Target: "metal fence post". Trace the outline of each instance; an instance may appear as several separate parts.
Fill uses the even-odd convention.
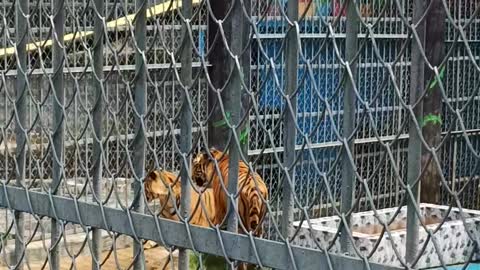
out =
[[[294,194],[295,190],[289,184],[295,185],[295,170],[294,166],[296,137],[296,126],[295,126],[297,111],[297,98],[295,94],[298,82],[298,42],[299,34],[295,25],[291,25],[286,35],[286,66],[285,70],[286,78],[286,86],[285,90],[286,98],[284,108],[284,127],[283,131],[284,135],[284,166],[288,171],[284,177],[283,182],[282,216],[281,223],[281,230],[283,237],[288,238],[292,229],[294,201]],[[298,22],[298,0],[289,0],[287,4],[287,16],[292,23]]]
[[[423,134],[426,141],[431,147],[437,147],[441,140],[442,122],[441,118],[442,112],[442,98],[440,85],[432,69],[425,68],[425,77],[428,88],[423,103],[423,111],[424,119]],[[427,58],[431,65],[439,68],[440,78],[447,67],[446,62],[442,67],[442,62],[445,56],[446,13],[442,1],[435,1],[429,10],[426,19],[426,25],[428,37],[425,44],[425,50]],[[421,202],[438,204],[441,198],[440,175],[442,172],[437,169],[434,162],[431,160],[427,167],[420,187],[421,193],[420,198]],[[427,150],[422,153],[422,166],[424,168],[430,157],[430,154]],[[440,149],[437,149],[437,154],[439,154]]]
[[[146,50],[146,12],[147,0],[136,0],[135,3],[136,11],[136,15],[134,23],[134,33],[137,46],[135,54],[135,70],[136,74],[135,89],[135,107],[139,115],[135,114],[135,137],[133,143],[133,159],[134,173],[138,178],[134,180],[134,196],[133,209],[138,212],[144,212],[144,200],[142,194],[142,183],[145,173],[145,154],[146,150],[145,143],[145,131],[143,130],[142,123],[144,115],[146,111],[147,84],[146,75],[147,70],[143,55]],[[134,263],[134,269],[139,270],[144,269],[145,265],[142,243],[134,242],[134,257],[137,253],[138,255]]]
[[[413,25],[417,25],[415,30],[420,40],[420,45],[415,38],[412,39],[411,68],[410,103],[414,112],[415,118],[410,118],[409,131],[408,159],[407,186],[411,191],[414,197],[407,193],[407,228],[406,251],[406,261],[411,264],[414,262],[418,252],[419,222],[415,209],[418,205],[419,199],[419,184],[416,182],[421,173],[421,163],[422,145],[419,131],[417,133],[416,124],[421,125],[423,114],[423,105],[420,101],[414,108],[413,106],[421,96],[424,89],[424,59],[421,53],[421,48],[423,48],[425,41],[425,22],[424,20],[418,25],[425,11],[425,4],[423,0],[415,0],[413,10]]]
[[[181,123],[180,132],[180,148],[182,156],[187,159],[182,163],[180,175],[181,179],[181,202],[180,207],[181,215],[185,218],[190,215],[190,205],[191,197],[190,193],[191,187],[189,177],[190,179],[190,165],[191,159],[188,155],[190,151],[192,143],[192,114],[188,100],[189,91],[192,83],[192,43],[188,31],[189,31],[186,23],[192,18],[192,0],[182,0],[182,13],[187,22],[184,22],[183,29],[183,45],[181,49],[181,82],[187,89],[181,92],[183,96],[182,98],[183,102],[181,110],[180,123]],[[179,250],[179,270],[189,270],[189,258],[187,249],[181,248]]]
[[[250,67],[251,59],[250,25],[247,19],[243,18],[242,22],[242,26],[243,30],[242,35],[243,40],[242,41],[243,46],[245,46],[241,60],[242,71],[243,73],[242,79],[247,87],[251,88],[251,71]],[[249,119],[251,103],[250,96],[247,91],[243,91],[241,96],[242,112],[241,111],[242,118],[245,114],[245,120],[241,124],[240,141],[242,148],[242,153],[246,156],[248,156],[249,142],[250,127],[250,123]],[[244,7],[250,19],[252,14],[251,11],[251,0],[243,0]]]
[[[240,154],[241,149],[237,145],[237,141],[233,136],[234,131],[238,136],[240,133],[241,105],[240,107],[243,88],[241,84],[242,76],[242,72],[240,64],[241,60],[241,55],[243,46],[242,42],[243,26],[243,12],[240,0],[231,0],[233,7],[231,15],[230,48],[234,56],[233,58],[229,56],[229,63],[230,69],[233,73],[231,79],[227,87],[230,93],[230,98],[226,98],[226,111],[231,113],[231,118],[230,122],[232,126],[230,141],[228,146],[229,158],[228,183],[227,187],[229,195],[236,195],[238,188],[238,178]],[[233,205],[237,206],[237,198],[233,201],[228,200],[231,204],[228,205],[227,220],[227,229],[233,232],[237,232],[238,228],[238,219],[235,213]]]
[[[100,203],[102,202],[102,160],[103,158],[101,146],[103,134],[102,130],[103,126],[103,104],[102,100],[103,84],[104,47],[103,45],[104,27],[103,23],[104,13],[104,0],[94,0],[94,32],[93,55],[93,73],[92,77],[96,99],[92,114],[93,120],[93,129],[94,133],[93,138],[93,155],[94,159],[93,178],[93,192],[94,196],[93,201]],[[92,269],[100,269],[100,263],[102,249],[101,234],[101,230],[95,227],[92,231],[92,244],[93,248],[92,253]]]
[[[63,49],[64,43],[64,31],[65,17],[64,0],[54,0],[52,4],[53,18],[54,25],[52,65],[54,71],[53,76],[54,97],[53,100],[53,120],[52,124],[53,128],[53,151],[52,155],[53,161],[53,171],[52,192],[58,195],[62,193],[60,186],[63,174],[64,150],[64,117],[63,110],[65,94],[64,87],[64,78],[63,74],[64,62],[64,53]],[[52,219],[51,228],[51,245],[53,246],[59,239],[62,230],[58,220]],[[56,245],[51,251],[51,269],[60,269],[60,262],[59,245]]]
[[[220,35],[220,27],[223,27],[224,32],[227,37],[231,27],[225,23],[218,25],[212,16],[208,16],[208,28],[207,32],[208,36],[208,50],[212,50],[208,55],[208,60],[211,65],[208,70],[213,86],[218,89],[223,87],[225,84],[229,74],[227,67],[229,63],[229,56],[226,48]],[[213,91],[208,91],[208,97],[207,101],[208,115],[211,115],[210,120],[208,123],[208,145],[223,150],[226,146],[226,138],[228,135],[229,130],[223,126],[218,126],[214,123],[224,120],[223,115],[221,111],[217,94]],[[229,7],[230,1],[222,0],[209,0],[213,14],[217,20],[224,20]],[[228,93],[222,93],[222,101],[224,97],[229,98]],[[216,34],[219,38],[215,39]],[[223,92],[226,92],[226,88]]]
[[[357,72],[357,63],[355,57],[358,48],[358,38],[359,18],[355,8],[356,3],[352,0],[348,0],[347,7],[346,34],[346,47],[345,56],[351,71],[352,77],[346,78],[346,85],[343,103],[344,107],[343,130],[343,136],[346,141],[351,136],[347,142],[349,151],[354,154],[354,136],[353,136],[355,121],[356,98],[354,89]],[[341,200],[341,213],[346,214],[352,209],[355,193],[355,181],[356,183],[354,168],[345,149],[342,158],[342,177]],[[350,215],[346,215],[347,224],[343,224],[340,237],[341,251],[344,253],[350,253],[352,250],[352,243],[346,227],[350,227]]]
[[[26,46],[28,38],[28,28],[26,15],[29,13],[29,5],[28,1],[15,1],[16,23],[15,27],[17,32],[16,37],[17,63],[16,92],[16,102],[15,107],[17,114],[15,125],[16,141],[17,145],[16,150],[16,162],[17,174],[16,179],[17,185],[22,186],[25,184],[26,145],[26,135],[25,131],[27,120],[27,93],[26,89],[27,85],[27,61]],[[15,259],[14,263],[18,264],[17,269],[24,269],[23,256],[25,251],[24,226],[25,219],[24,217],[24,213],[17,211],[14,212],[16,225],[15,246]]]

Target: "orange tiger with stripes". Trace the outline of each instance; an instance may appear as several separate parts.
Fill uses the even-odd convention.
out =
[[[181,197],[181,182],[179,177],[173,173],[163,170],[154,170],[147,174],[144,184],[145,194],[148,202],[159,199],[161,207],[160,215],[164,218],[178,221],[179,219],[175,210],[179,210]],[[190,194],[191,194],[190,209],[190,224],[206,227],[210,227],[210,224],[215,225],[216,215],[215,199],[214,198],[213,190],[209,189],[204,190],[201,195],[195,191],[192,186]],[[162,269],[165,270],[169,264],[171,258],[169,255]],[[152,248],[159,245],[155,243],[146,243]],[[200,197],[204,206],[203,208],[200,202]],[[168,186],[171,188],[172,192],[169,192]]]
[[[180,208],[181,190],[181,182],[179,177],[173,173],[163,170],[152,170],[147,176],[144,182],[145,193],[148,203],[158,198],[161,206],[161,211],[160,215],[165,218],[178,221],[179,219],[175,211]],[[190,207],[190,223],[198,226],[209,227],[211,223],[214,224],[216,211],[213,191],[207,189],[200,195],[192,187],[190,192],[191,196]],[[169,191],[167,185],[170,186],[174,196],[174,199]],[[199,200],[201,197],[205,210]]]
[[[246,229],[252,232],[256,237],[262,234],[261,222],[262,223],[266,213],[266,207],[264,200],[268,200],[268,190],[262,178],[257,173],[250,171],[247,165],[242,160],[239,163],[238,188],[239,192],[238,209],[241,220]],[[214,161],[209,158],[208,153],[201,152],[197,154],[192,163],[192,179],[200,186],[204,186],[210,183],[213,189],[215,198],[215,203],[217,207],[216,223],[220,224],[225,217],[227,210],[227,205],[228,199],[220,181],[220,178],[217,172]],[[210,148],[210,155],[217,160],[219,170],[223,179],[225,187],[228,185],[229,155],[213,148]],[[242,232],[241,227],[238,231]]]

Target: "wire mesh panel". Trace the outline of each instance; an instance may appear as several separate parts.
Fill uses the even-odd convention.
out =
[[[405,269],[463,266],[477,261],[480,216],[479,187],[479,116],[480,1],[470,0],[230,0],[131,0],[41,0],[23,1],[3,0],[0,7],[0,180],[0,269],[212,269],[216,267],[248,269],[253,266],[271,269]]]

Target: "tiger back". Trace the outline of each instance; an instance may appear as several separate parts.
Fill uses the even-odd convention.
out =
[[[239,193],[238,207],[238,211],[242,221],[247,231],[252,231],[255,236],[260,236],[262,232],[261,224],[266,213],[266,206],[262,198],[267,201],[268,197],[268,190],[262,178],[257,173],[250,171],[248,166],[241,160],[239,164],[238,189]],[[209,158],[207,153],[199,153],[194,159],[192,165],[192,179],[200,186],[204,186],[211,187],[214,191],[217,209],[218,220],[217,221],[219,225],[226,216],[228,199],[221,183],[222,179],[225,187],[228,185],[229,156],[215,149],[210,149],[210,153],[217,161],[221,178],[218,174],[215,166],[215,162]]]
[[[148,203],[158,198],[161,208],[160,215],[164,218],[179,221],[179,219],[176,211],[180,209],[181,191],[181,182],[179,177],[173,173],[163,170],[154,170],[149,172],[144,183],[145,193]],[[216,215],[215,201],[213,191],[206,189],[201,194],[197,193],[191,186],[190,215],[190,224],[206,227],[210,227],[210,224],[215,225]],[[167,185],[171,188],[172,192],[169,192]],[[205,208],[202,207],[201,199]]]

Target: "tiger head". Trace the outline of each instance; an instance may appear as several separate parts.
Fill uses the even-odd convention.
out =
[[[175,174],[162,170],[154,170],[149,172],[144,182],[145,194],[148,202],[150,202],[157,198],[160,199],[161,203],[168,203],[167,201],[169,197],[169,187],[171,188],[176,197],[180,197],[180,191],[181,187],[180,180]]]
[[[206,150],[202,150],[195,156],[192,162],[192,166],[191,170],[192,180],[200,187],[207,185],[212,179],[213,174],[216,170],[215,171],[215,166],[213,161],[210,157]],[[214,148],[210,148],[209,151],[211,156],[218,161],[224,156],[224,153]]]

